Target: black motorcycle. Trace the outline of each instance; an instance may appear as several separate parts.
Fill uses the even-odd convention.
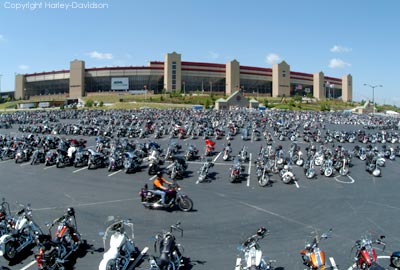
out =
[[[169,231],[164,231],[155,235],[155,241],[154,245],[156,253],[157,251],[157,246],[160,254],[158,257],[153,256],[149,258],[150,270],[162,270],[173,269],[177,270],[184,266],[183,263],[183,246],[176,243],[176,238],[173,233],[174,230],[181,232],[181,237],[183,237],[183,231],[180,227],[180,222],[179,222],[171,226]]]

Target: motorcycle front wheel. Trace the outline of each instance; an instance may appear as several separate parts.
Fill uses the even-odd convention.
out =
[[[346,176],[348,173],[348,169],[346,168],[342,168],[344,167],[340,168],[339,172],[342,176]]]
[[[106,270],[117,270],[116,261],[113,259],[112,259],[108,261],[106,266]]]
[[[193,202],[190,198],[186,197],[182,197],[184,198],[179,199],[178,203],[178,207],[181,208],[179,209],[185,212],[191,211],[193,208]]]
[[[258,180],[259,185],[262,187],[264,187],[268,185],[270,181],[270,177],[267,175],[266,174],[263,178],[262,175]]]
[[[326,168],[324,172],[324,174],[326,177],[330,177],[333,173],[333,169],[331,168]]]

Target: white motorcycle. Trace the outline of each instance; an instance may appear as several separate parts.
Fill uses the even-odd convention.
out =
[[[3,256],[6,260],[11,261],[15,259],[19,253],[23,251],[26,248],[34,244],[36,235],[42,235],[43,233],[39,226],[33,221],[32,216],[32,210],[29,204],[23,207],[17,214],[17,215],[14,219],[15,223],[13,229],[8,234],[4,234],[0,239],[0,256]]]
[[[104,233],[103,238],[104,250],[107,250],[106,243],[109,237],[109,249],[105,252],[101,261],[99,265],[99,270],[106,270],[111,269],[126,270],[130,266],[132,270],[136,265],[146,253],[148,249],[146,246],[139,254],[138,250],[133,242],[134,237],[134,233],[133,224],[130,220],[119,220],[114,222],[108,227]],[[130,234],[129,236],[127,230],[129,228]],[[113,220],[113,217],[110,219]]]
[[[294,174],[289,166],[290,165],[284,165],[283,169],[281,169],[279,173],[281,177],[281,180],[286,184],[290,184],[291,182],[296,180],[296,178]]]
[[[273,269],[271,260],[267,261],[265,259],[263,256],[262,251],[258,243],[259,240],[264,238],[264,237],[269,231],[262,227],[258,229],[256,234],[251,236],[247,239],[239,246],[238,245],[238,250],[241,252],[242,256],[238,256],[236,263],[235,270],[271,270]]]

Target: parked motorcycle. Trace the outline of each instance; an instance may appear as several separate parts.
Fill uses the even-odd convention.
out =
[[[106,156],[102,153],[95,151],[91,149],[88,149],[89,154],[88,163],[88,169],[95,169],[99,168],[106,167]]]
[[[285,184],[289,184],[296,180],[296,178],[294,174],[291,170],[291,167],[288,165],[284,165],[283,169],[281,169],[279,173],[281,177],[281,179]]]
[[[4,235],[9,233],[12,228],[11,229],[13,222],[13,218],[11,215],[10,207],[8,203],[5,199],[6,198],[2,198],[2,202],[0,206],[0,237]]]
[[[266,236],[270,232],[262,227],[257,230],[257,233],[253,235],[248,238],[237,248],[241,253],[240,257],[236,260],[237,264],[235,269],[242,270],[273,270],[272,264],[273,260],[266,261],[264,257],[260,246],[258,242]]]
[[[332,231],[332,229],[329,230],[329,231],[320,235],[315,232],[313,232],[313,234],[312,238],[306,241],[305,248],[300,251],[300,254],[302,258],[303,262],[303,263],[308,269],[313,270],[317,270],[332,269],[332,267],[329,268],[325,266],[326,262],[325,252],[319,248],[319,244],[322,239],[327,239]]]
[[[231,183],[238,182],[243,177],[242,173],[244,170],[244,168],[241,163],[239,157],[236,157],[230,171],[230,178],[229,178]]]
[[[25,249],[31,247],[34,243],[35,235],[43,234],[41,229],[35,222],[32,217],[32,210],[29,204],[18,211],[14,220],[14,225],[9,233],[3,235],[0,239],[0,256],[3,256],[6,260],[11,261],[15,260],[18,255]]]
[[[184,158],[178,157],[174,157],[173,160],[172,166],[168,169],[167,174],[171,176],[169,177],[173,180],[178,179],[183,179],[186,175],[186,170],[188,166]]]
[[[400,270],[400,251],[396,251],[392,253],[390,257],[390,266],[398,270],[399,268]]]
[[[207,159],[203,164],[198,173],[199,173],[199,176],[197,182],[196,180],[196,184],[201,183],[207,180],[209,171],[210,168],[214,166],[214,162],[213,164],[212,159]]]
[[[36,242],[38,246],[38,252],[35,257],[39,270],[54,270],[58,269],[63,270],[66,263],[72,254],[76,253],[82,244],[82,240],[77,228],[75,213],[74,209],[71,207],[67,209],[65,214],[48,225],[49,229],[49,234],[36,236]]]
[[[184,266],[183,261],[183,255],[184,249],[181,244],[176,243],[176,238],[172,231],[178,231],[181,233],[181,237],[183,237],[183,231],[180,227],[180,222],[179,222],[171,226],[169,231],[164,231],[155,235],[155,242],[154,244],[155,252],[157,252],[157,247],[160,254],[159,257],[151,256],[149,260],[150,268],[149,270],[177,270]]]
[[[357,269],[374,270],[384,270],[385,268],[381,266],[377,263],[377,254],[375,249],[373,245],[376,244],[382,245],[384,251],[386,243],[382,240],[386,237],[382,235],[377,239],[373,240],[371,235],[361,236],[361,239],[357,240],[351,251],[356,250],[354,258],[355,258],[355,264]]]
[[[152,191],[154,190],[149,190],[147,184],[141,190],[139,194],[141,198],[142,205],[147,208],[151,209],[162,208],[174,208],[176,205],[182,211],[187,212],[193,210],[193,201],[185,194],[180,191],[179,185],[175,184],[170,185],[168,190],[166,192],[165,200],[165,204],[160,204],[160,196]]]
[[[129,268],[134,268],[141,259],[146,253],[148,249],[147,247],[140,253],[133,241],[134,237],[134,233],[133,224],[128,218],[124,220],[118,220],[109,225],[103,235],[103,243],[105,252],[101,261],[99,265],[99,270],[107,270],[111,269],[126,270]],[[109,244],[107,248],[107,241],[109,237]]]
[[[31,165],[35,165],[39,163],[44,163],[45,161],[45,153],[43,149],[35,149],[32,154],[31,161]]]
[[[269,174],[269,170],[268,165],[267,163],[263,161],[259,161],[257,164],[256,172],[258,184],[262,187],[264,187],[271,184],[271,180]]]

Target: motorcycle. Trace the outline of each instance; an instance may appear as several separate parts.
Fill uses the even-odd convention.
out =
[[[249,160],[248,153],[245,146],[244,145],[239,153],[239,158],[241,162],[245,162]]]
[[[184,249],[182,245],[176,243],[176,238],[172,231],[180,231],[182,238],[183,236],[183,231],[180,227],[180,222],[170,226],[170,231],[164,231],[155,235],[155,239],[154,248],[157,253],[157,246],[160,254],[158,257],[151,256],[149,260],[150,268],[149,270],[177,270],[184,266],[183,261],[183,255]]]
[[[262,187],[264,187],[271,184],[271,180],[269,175],[268,172],[268,166],[266,162],[261,161],[257,163],[257,165],[256,172],[258,184]]]
[[[185,159],[178,157],[174,157],[173,160],[172,166],[168,169],[167,174],[171,176],[169,177],[173,180],[179,178],[179,179],[183,179],[186,175],[187,163],[186,165]]]
[[[115,171],[120,169],[124,167],[123,160],[123,156],[121,151],[115,150],[117,151],[113,151],[109,157],[108,164],[108,171]]]
[[[376,161],[376,160],[374,157],[371,161],[367,161],[366,167],[366,171],[373,175],[373,176],[377,177],[381,176],[381,172],[382,174],[380,167]]]
[[[151,153],[147,159],[148,159],[148,164],[149,162],[148,169],[148,174],[150,175],[154,175],[160,170],[159,165],[160,163],[161,165],[161,161],[159,157],[158,151],[154,150],[152,150]]]
[[[140,166],[141,162],[140,158],[132,152],[125,152],[124,155],[124,160],[123,165],[124,163],[124,169],[125,173],[135,172],[139,170],[140,170]]]
[[[272,264],[273,260],[266,261],[263,256],[261,248],[258,242],[266,236],[270,232],[264,228],[258,228],[257,233],[251,236],[242,243],[237,249],[241,252],[242,256],[237,258],[236,265],[235,269],[240,270],[273,270]]]
[[[103,235],[103,240],[104,250],[107,250],[103,255],[103,257],[99,265],[99,270],[107,270],[111,269],[126,270],[129,268],[134,268],[141,259],[146,253],[148,249],[147,246],[140,254],[133,241],[134,237],[133,223],[128,219],[124,220],[118,220],[109,225]],[[108,250],[106,244],[108,237],[109,239],[109,246]]]
[[[374,244],[378,244],[383,246],[384,251],[386,243],[381,240],[386,237],[382,235],[378,238],[380,239],[372,240],[372,236],[364,236],[360,239],[356,241],[354,247],[353,245],[352,251],[356,248],[355,257],[354,255],[355,261],[355,265],[357,269],[373,270],[384,270],[385,268],[381,266],[377,263],[377,254],[375,249],[373,246]]]
[[[322,239],[327,239],[332,231],[332,229],[331,229],[326,233],[322,233],[324,234],[318,235],[316,231],[311,239],[306,241],[305,248],[300,251],[300,254],[302,258],[303,262],[303,263],[308,269],[313,270],[336,269],[336,267],[326,267],[326,256],[324,251],[319,248],[319,244]]]
[[[4,197],[0,206],[0,237],[4,235],[9,233],[13,223],[13,219],[11,215],[10,207],[7,201],[6,202]]]
[[[188,147],[187,151],[185,153],[185,159],[188,161],[196,159],[198,153],[198,149],[193,145],[191,143]]]
[[[239,158],[237,156],[234,161],[233,165],[231,168],[230,174],[230,178],[229,178],[231,183],[233,183],[239,181],[242,177],[242,173],[244,170],[244,168],[241,163]]]
[[[281,169],[279,173],[281,177],[281,180],[286,184],[290,184],[291,182],[296,180],[294,173],[291,171],[291,167],[288,165],[284,165],[283,169]]]
[[[61,149],[58,149],[57,152],[58,154],[56,160],[56,167],[59,168],[72,165],[72,161],[68,155],[68,152]]]
[[[36,149],[35,151],[34,149],[31,159],[31,165],[34,165],[40,163],[44,163],[45,161],[45,152],[41,149]]]
[[[197,182],[196,180],[196,184],[201,183],[207,180],[209,169],[214,166],[214,162],[213,164],[212,159],[207,159],[205,163],[203,164],[198,173],[199,173],[199,176]]]
[[[193,210],[193,202],[187,195],[180,192],[180,188],[179,185],[175,184],[170,185],[168,190],[166,192],[165,200],[165,204],[160,204],[160,196],[152,191],[154,190],[149,190],[147,184],[141,189],[140,193],[141,201],[142,205],[146,208],[152,209],[157,208],[167,208],[165,207],[172,208],[178,206],[181,211],[187,212]]]
[[[203,155],[208,156],[214,155],[213,154],[214,149],[215,151],[215,142],[211,141],[213,140],[207,139],[205,141],[206,146],[205,149],[205,154]]]
[[[314,165],[314,159],[315,158],[311,157],[305,162],[304,167],[304,172],[307,178],[307,179],[311,179],[315,177],[316,173],[316,171]]]
[[[97,152],[91,149],[88,149],[89,154],[88,163],[88,169],[93,169],[91,168],[98,169],[96,168],[106,167],[106,159],[105,155],[99,152]]]
[[[36,236],[36,242],[39,247],[38,252],[35,257],[39,270],[48,270],[65,269],[64,265],[68,260],[68,258],[78,250],[82,244],[82,240],[77,228],[75,213],[74,209],[70,207],[63,216],[55,220],[51,224],[47,224],[49,228],[49,234]],[[54,235],[52,232],[53,228],[56,228]],[[51,238],[53,234],[55,238]]]
[[[50,150],[46,153],[45,158],[45,166],[51,166],[56,164],[57,156],[57,151],[53,150]]]
[[[398,270],[399,268],[400,270],[400,251],[396,251],[392,253],[390,257],[390,266]]]
[[[232,150],[230,146],[226,146],[223,153],[223,160],[226,161],[230,160],[231,158],[231,154]]]
[[[20,253],[26,248],[30,247],[34,244],[35,240],[35,235],[43,234],[40,228],[34,221],[32,217],[32,210],[29,204],[23,207],[20,211],[17,212],[17,215],[14,219],[14,225],[9,233],[3,235],[0,239],[0,256],[3,256],[6,260],[11,261],[15,260],[19,253]]]

